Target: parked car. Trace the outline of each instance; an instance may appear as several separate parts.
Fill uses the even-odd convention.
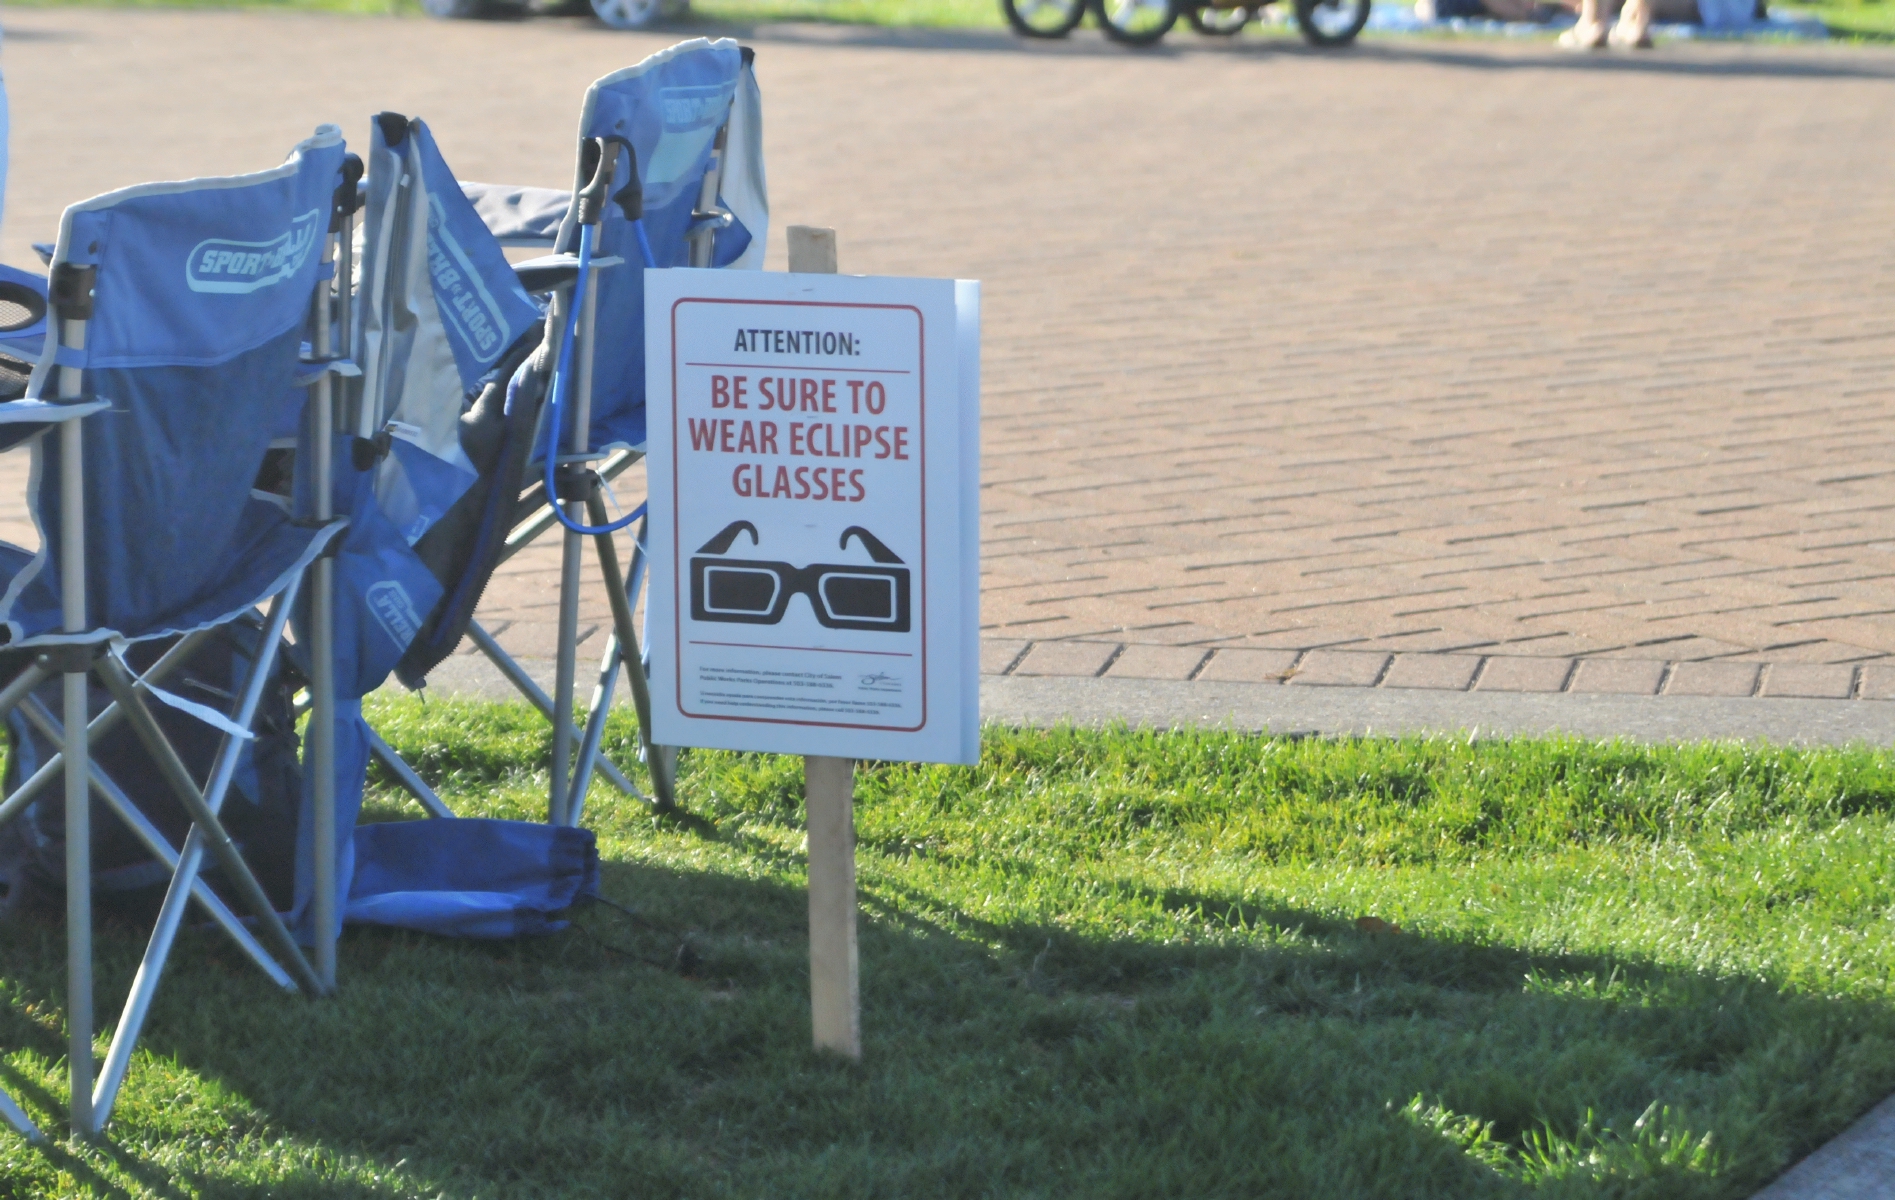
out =
[[[552,5],[541,7],[539,11],[558,13],[583,13],[589,10],[603,23],[615,29],[637,30],[644,29],[660,21],[678,16],[688,10],[689,0],[558,0]],[[521,14],[533,7],[530,0],[421,0],[422,6],[430,16],[447,19],[474,19]]]

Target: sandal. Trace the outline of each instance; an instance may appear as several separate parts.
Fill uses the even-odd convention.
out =
[[[1639,32],[1636,36],[1621,33],[1622,23],[1615,23],[1608,36],[1607,41],[1612,47],[1620,49],[1653,49],[1653,42],[1648,28]]]
[[[1567,30],[1560,35],[1557,43],[1562,49],[1581,52],[1601,49],[1605,46],[1608,33],[1607,29],[1602,23],[1588,27],[1582,23]]]

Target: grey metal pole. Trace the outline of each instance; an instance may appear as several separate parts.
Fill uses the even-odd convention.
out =
[[[27,665],[13,681],[0,691],[0,716],[7,714],[53,673],[43,660],[35,660]]]
[[[582,584],[583,536],[568,528],[564,530],[555,671],[553,748],[550,774],[549,823],[571,825],[573,811],[579,801],[573,794],[573,781],[577,771],[573,759],[577,661],[577,631]],[[589,278],[571,354],[575,375],[567,452],[576,463],[588,455],[594,337],[597,307],[597,288]],[[586,523],[586,506],[582,497],[566,501],[556,496],[549,501],[564,504],[569,517],[576,523]],[[548,453],[558,453],[558,448],[549,446]]]
[[[403,759],[372,729],[365,729],[371,755],[394,774],[402,785],[416,800],[431,818],[453,819],[456,815]]]
[[[334,620],[334,559],[327,552],[315,560],[311,600],[310,665],[311,714],[308,726],[306,751],[313,765],[314,874],[313,915],[315,968],[321,991],[335,988],[338,925],[335,739]],[[313,406],[312,436],[315,443],[315,519],[324,524],[333,518],[333,464],[334,416],[332,375],[325,371],[313,384],[309,403]],[[318,282],[313,299],[313,349],[318,359],[326,359],[332,351],[330,294],[327,283]],[[333,262],[335,238],[324,238],[322,262]]]
[[[44,1141],[44,1136],[20,1107],[4,1090],[0,1090],[0,1119],[13,1128],[30,1142],[37,1143]]]
[[[102,1126],[111,1112],[188,905],[189,898],[211,895],[199,877],[205,848],[204,832],[193,826],[176,858],[172,879],[126,1001],[95,1091],[94,1104]],[[272,601],[259,645],[233,718],[247,729],[261,700],[288,617],[293,608],[299,583],[294,582]],[[225,736],[205,794],[206,807],[219,814],[243,749],[237,739]],[[295,991],[297,984],[241,924],[239,944],[278,986]]]
[[[570,748],[570,718],[563,724],[550,697],[541,710],[554,727],[554,744],[549,766],[548,803],[548,824],[559,824],[565,808],[566,778],[565,765]],[[551,293],[545,324],[548,333],[538,350],[539,364],[536,368],[552,379],[557,370],[570,312],[571,290],[562,286]],[[567,660],[560,652],[569,637],[576,636],[576,612],[570,615],[571,633],[565,599],[568,591],[564,583],[568,576],[576,573],[578,564],[572,552],[573,534],[562,529],[565,536],[563,544],[558,632],[556,638],[556,660],[562,664]],[[552,507],[559,503],[556,496],[548,495],[547,510],[532,536],[557,522]],[[559,447],[548,444],[547,454],[558,456]],[[537,685],[532,685],[533,692],[539,692]],[[521,670],[519,678],[527,678]]]
[[[10,820],[32,802],[36,796],[56,778],[63,776],[64,752],[51,755],[34,773],[0,803],[0,825]],[[145,672],[143,678],[153,684],[160,682],[185,662],[213,631],[206,630],[186,635]],[[117,704],[111,703],[88,726],[89,737],[96,739],[113,729],[123,718]],[[50,669],[36,663],[20,676],[21,681],[32,677],[32,687],[52,673]],[[19,702],[12,697],[18,681],[0,695],[0,716],[9,711]]]
[[[126,826],[153,857],[174,873],[181,857],[157,827],[136,806],[112,778],[94,763],[89,772],[91,790]],[[294,984],[220,898],[199,880],[193,886],[190,894],[216,923],[279,985],[294,991]],[[50,743],[58,747],[64,745],[63,727],[47,706],[36,697],[28,698],[19,711]],[[94,1109],[98,1125],[103,1128],[110,1117],[100,1108],[95,1090]]]
[[[568,529],[563,531],[562,555],[555,666],[555,684],[550,716],[554,727],[550,769],[548,822],[557,825],[566,825],[570,806],[569,790],[574,730],[573,708],[576,688],[576,648],[583,542],[582,536]],[[576,520],[583,509],[579,503],[568,505]]]
[[[127,710],[128,721],[143,747],[153,759],[160,775],[202,834],[207,848],[258,922],[266,938],[304,990],[312,994],[325,993],[314,968],[298,946],[215,813],[207,807],[204,796],[139,695],[137,682],[116,659],[108,655],[97,660],[96,668],[103,683]]]
[[[570,453],[584,457],[590,450],[590,416],[594,370],[594,352],[598,294],[596,275],[600,268],[595,265],[592,270],[595,278],[588,281],[584,303],[580,313],[576,344],[573,348],[573,361],[576,372],[573,419],[573,428],[569,431]]]
[[[553,716],[553,703],[548,695],[478,622],[470,622],[468,635],[475,645],[517,690],[551,723]],[[609,759],[601,756],[596,769],[618,790],[636,799],[648,799]]]
[[[89,754],[88,672],[68,669],[63,672],[63,721],[71,732],[65,752],[66,878],[68,952],[68,998],[69,1117],[72,1135],[83,1138],[97,1133],[92,1107],[93,1057],[93,1005]],[[62,628],[68,635],[84,632],[87,623],[82,420],[64,421],[60,434]],[[84,387],[81,368],[61,367],[58,392],[62,400],[78,400]],[[87,323],[67,318],[61,322],[63,345],[83,350]]]
[[[675,780],[670,757],[657,751],[649,740],[652,706],[633,614],[631,597],[637,586],[627,588],[619,571],[615,544],[610,535],[598,535],[595,542],[605,586],[612,610],[617,641],[632,667],[627,673],[640,726],[640,739],[646,751],[646,764],[652,780],[654,799],[659,808],[675,807]],[[605,524],[604,502],[595,487],[589,503],[593,524]],[[635,574],[642,564],[642,556],[635,550]]]
[[[608,637],[575,770],[573,824],[580,822],[592,772],[597,769],[604,773],[612,770],[612,765],[600,751],[605,720],[609,715],[619,669],[624,665],[633,681],[635,702],[639,696],[642,664],[635,643],[627,655],[620,634],[616,631]],[[616,548],[611,535],[598,535],[601,542],[601,567],[609,593],[617,587]],[[626,596],[636,596],[639,587],[644,560],[635,542],[631,582],[623,590]],[[604,525],[605,519],[599,488],[594,487],[588,507],[594,525]],[[668,789],[654,786],[653,806],[662,809],[671,806]],[[640,743],[648,747],[648,738],[641,718]],[[644,708],[635,711],[649,712],[648,698]]]
[[[694,216],[716,212],[716,202],[720,187],[728,136],[728,118],[724,125],[720,126],[715,136],[712,156],[700,186],[700,193]],[[710,268],[713,264],[715,241],[715,228],[708,228],[691,238],[689,250],[689,265],[694,268]]]
[[[541,510],[540,514],[517,528],[509,535],[499,560],[502,564],[523,549],[556,523],[557,519],[549,505]]]
[[[271,601],[251,666],[232,719],[243,728],[250,728],[262,699],[281,644],[281,639],[301,586],[301,580],[294,580]],[[214,812],[220,812],[244,750],[243,741],[225,734],[205,790],[206,805]]]
[[[10,714],[43,682],[53,673],[43,660],[36,660],[23,669],[13,682],[0,691],[0,721]],[[26,790],[24,784],[12,793],[0,798],[0,827],[4,825],[31,803],[32,795],[20,795]],[[39,771],[28,782],[39,778]],[[63,766],[63,755],[60,760]]]
[[[653,781],[665,780],[661,803],[675,807],[675,791],[677,748],[658,745],[651,741],[648,715],[640,718],[640,746]],[[651,710],[649,679],[649,611],[647,607],[645,622],[635,631],[640,639],[628,651],[627,661],[635,706],[643,703],[642,713],[649,714]],[[648,518],[640,520],[634,540],[632,564],[625,592],[628,607],[635,607],[645,580],[649,559],[644,549],[649,523]]]
[[[314,779],[312,802],[314,865],[312,908],[315,969],[321,992],[333,992],[336,982],[336,943],[340,930],[340,900],[338,893],[338,831],[336,823],[336,707],[334,661],[335,547],[334,541],[313,564],[310,643],[310,714],[306,745]],[[333,450],[336,414],[334,376],[326,370],[313,383],[309,402],[313,407],[312,435],[315,442],[315,519],[325,525],[334,518]],[[348,244],[337,281],[345,352],[351,319],[352,201],[346,212],[334,214],[321,248],[324,265],[335,262],[338,241]],[[332,323],[338,314],[330,285],[319,278],[312,297],[312,348],[318,360],[327,360],[333,352]],[[350,164],[359,173],[359,162],[351,157]]]
[[[582,819],[585,802],[595,765],[600,761],[600,745],[623,655],[616,633],[609,635],[588,710],[587,719],[574,765],[568,817],[571,824],[577,826]]]
[[[539,509],[537,515],[515,527],[507,537],[498,563],[504,563],[525,548],[555,524],[557,519],[550,506],[533,505]],[[643,452],[621,449],[613,452],[598,466],[597,471],[602,481],[609,483],[644,457]],[[530,491],[523,493],[522,507],[528,506],[534,493]]]

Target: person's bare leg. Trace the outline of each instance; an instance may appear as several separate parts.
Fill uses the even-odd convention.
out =
[[[1578,22],[1574,27],[1561,34],[1558,44],[1563,48],[1571,50],[1593,50],[1604,46],[1607,35],[1607,29],[1601,13],[1601,0],[1581,0]]]
[[[1652,44],[1649,32],[1652,16],[1649,0],[1626,0],[1617,20],[1610,33],[1609,40],[1613,46],[1623,48],[1650,48]]]

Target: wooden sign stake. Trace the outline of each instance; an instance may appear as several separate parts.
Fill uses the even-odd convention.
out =
[[[860,1059],[860,1043],[853,812],[853,759],[814,755],[805,757],[810,931],[810,960],[813,1038],[815,1047]]]
[[[804,758],[807,821],[812,1023],[814,1047],[861,1059],[857,948],[853,806],[853,759],[811,755]],[[793,273],[837,273],[836,233],[834,229],[792,225],[788,228],[789,270]]]

